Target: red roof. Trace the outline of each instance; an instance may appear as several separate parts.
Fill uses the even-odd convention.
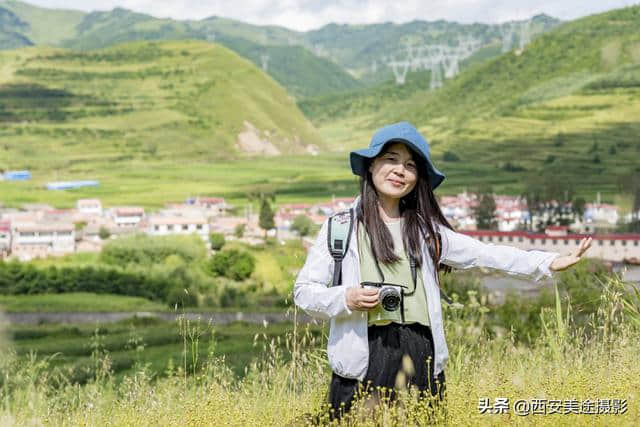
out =
[[[568,226],[558,225],[550,225],[546,227],[546,229],[551,230],[559,231],[568,230]]]
[[[200,203],[214,204],[220,203],[224,203],[224,198],[206,197],[198,197],[197,200]]]

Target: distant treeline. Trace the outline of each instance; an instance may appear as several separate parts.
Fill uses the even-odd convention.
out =
[[[14,261],[12,262],[0,262],[0,294],[14,295],[27,294],[79,292],[90,292],[106,294],[114,294],[143,297],[148,299],[165,301],[172,284],[168,279],[152,277],[137,273],[105,268],[87,267],[59,267],[38,268],[31,264]]]

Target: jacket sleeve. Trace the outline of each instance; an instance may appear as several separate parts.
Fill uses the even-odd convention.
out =
[[[490,243],[485,243],[464,234],[456,232],[438,223],[438,228],[442,237],[442,247],[441,262],[454,268],[465,269],[476,267],[482,267],[502,271],[510,275],[519,276],[537,281],[544,277],[553,277],[553,272],[549,267],[553,260],[560,255],[559,253],[539,250],[523,250],[509,245],[497,245]]]
[[[334,260],[329,253],[327,240],[328,226],[328,218],[323,224],[314,244],[309,251],[304,265],[298,274],[294,286],[294,303],[311,316],[320,319],[329,319],[333,317],[349,315],[353,312],[347,307],[345,295],[347,286],[327,287],[333,278]]]

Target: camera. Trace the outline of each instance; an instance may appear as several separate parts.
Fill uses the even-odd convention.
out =
[[[400,288],[404,287],[406,286],[401,285],[373,282],[364,282],[360,284],[363,287],[373,287],[380,288],[379,297],[379,302],[382,307],[387,311],[396,311],[400,306],[401,301],[402,297]]]

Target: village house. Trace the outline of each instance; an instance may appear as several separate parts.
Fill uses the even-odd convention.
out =
[[[283,204],[279,206],[278,212],[282,214],[286,214],[291,216],[304,215],[309,215],[313,208],[313,204],[303,203],[296,203],[292,204]]]
[[[26,261],[36,258],[43,258],[51,255],[58,256],[69,254],[75,252],[75,227],[73,223],[66,223],[45,222],[41,223],[12,223],[12,229],[11,256],[15,257],[21,260]]]
[[[210,197],[196,197],[194,198],[187,199],[186,204],[187,204],[204,208],[207,210],[209,215],[216,216],[220,216],[225,215],[227,211],[232,207],[226,203],[224,198]]]
[[[156,214],[151,216],[148,221],[147,234],[154,236],[160,236],[174,234],[189,234],[196,233],[206,241],[208,241],[210,229],[207,221],[204,216],[188,215],[183,216],[179,215]]]
[[[497,220],[498,230],[503,231],[512,231],[518,229],[529,220],[530,217],[525,198],[501,195],[495,195],[494,198],[496,205],[495,215]]]
[[[9,222],[0,222],[0,258],[5,258],[9,254],[11,247],[11,227]]]
[[[78,199],[76,202],[76,208],[78,212],[85,215],[89,215],[102,216],[103,212],[101,201],[98,199]]]
[[[477,203],[476,195],[464,192],[454,196],[441,196],[439,202],[443,214],[452,225],[457,229],[476,229],[476,221],[472,210]]]
[[[525,231],[514,231],[508,232],[484,230],[470,231],[459,231],[463,233],[486,243],[501,244],[518,247],[525,250],[536,249],[564,253],[573,251],[577,249],[582,238],[591,236],[593,240],[592,245],[586,256],[592,258],[600,258],[608,261],[619,262],[625,261],[640,262],[640,233],[628,233],[594,234],[590,235],[569,233],[567,226],[551,226],[546,228],[545,233],[533,233]]]
[[[585,203],[584,218],[585,226],[588,231],[593,231],[596,227],[601,229],[604,228],[614,229],[619,221],[619,214],[618,207],[615,205],[604,203]]]
[[[74,223],[78,212],[74,209],[52,209],[43,212],[41,217],[41,221],[46,222],[69,222]]]
[[[144,208],[140,207],[132,206],[127,207],[123,206],[121,207],[115,207],[111,208],[110,212],[110,216],[118,227],[129,228],[140,228],[141,222],[145,216]]]

